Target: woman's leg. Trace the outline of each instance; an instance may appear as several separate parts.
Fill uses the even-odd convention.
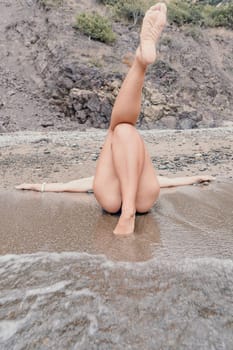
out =
[[[96,198],[99,203],[107,212],[114,213],[118,212],[121,207],[123,209],[117,226],[113,232],[119,234],[124,234],[133,232],[135,215],[135,211],[145,213],[152,207],[159,195],[160,188],[154,168],[141,136],[137,132],[136,128],[131,125],[126,123],[122,123],[117,126],[114,131],[109,131],[99,158],[97,163],[96,172],[94,179],[94,193]]]
[[[112,113],[110,127],[113,132],[112,150],[113,160],[116,172],[120,185],[122,204],[122,212],[117,225],[114,231],[117,234],[125,234],[134,232],[135,215],[136,210],[144,211],[150,208],[159,194],[159,185],[154,171],[151,171],[151,167],[150,162],[146,156],[146,152],[144,144],[141,138],[134,127],[140,112],[141,106],[141,97],[147,65],[154,62],[156,55],[155,46],[157,41],[166,22],[166,6],[163,4],[157,4],[147,12],[143,21],[142,29],[140,39],[140,46],[137,51],[133,64],[129,71],[127,76],[123,83],[116,100],[114,106]],[[145,186],[149,186],[151,195],[147,192]],[[153,180],[148,184],[148,179]],[[149,196],[149,201],[145,194]]]
[[[148,64],[153,62],[155,58],[155,45],[166,22],[166,6],[163,4],[157,4],[148,11],[144,19],[141,34],[140,46],[137,51],[133,64],[124,81],[115,102],[112,113],[109,132],[98,162],[96,172],[94,184],[94,192],[99,203],[108,211],[113,212],[114,208],[122,207],[122,212],[114,233],[121,234],[132,233],[134,229],[135,213],[138,207],[141,212],[147,210],[154,204],[151,199],[149,207],[146,195],[153,193],[154,202],[159,192],[159,187],[153,167],[146,154],[144,143],[134,127],[140,112],[141,104],[141,97],[146,69]],[[148,179],[153,180],[150,186],[150,192],[145,191],[148,187]]]
[[[142,89],[143,87],[146,70],[146,66],[142,65],[138,58],[135,57],[133,64],[128,73],[122,85],[113,107],[111,118],[110,127],[111,131],[120,123],[128,123],[134,125],[136,124],[141,108]]]
[[[110,125],[110,129],[114,130],[115,126],[120,123],[127,123],[135,125],[140,112],[141,106],[142,89],[143,87],[145,75],[148,64],[153,63],[156,58],[156,52],[155,47],[161,33],[166,23],[166,5],[162,3],[158,3],[147,11],[143,21],[140,38],[140,45],[136,53],[134,61],[122,85],[114,105],[112,112]]]
[[[146,212],[152,207],[159,195],[160,189],[153,165],[147,152],[143,141],[134,126],[127,123],[121,123],[116,126],[113,133],[112,148],[112,155],[116,173],[119,180],[122,204],[121,213],[118,223],[114,231],[117,234],[125,234],[134,232],[135,216],[135,212]]]
[[[136,199],[139,182],[144,165],[144,147],[141,139],[134,126],[127,123],[121,123],[116,126],[113,133],[112,148],[112,155],[116,173],[119,180],[122,205],[120,219],[114,231],[115,234],[128,233],[132,233],[134,230],[134,225],[136,209]]]
[[[96,198],[99,203],[107,212],[111,213],[115,213],[119,211],[121,207],[122,202],[121,198],[120,185],[119,180],[116,173],[112,155],[112,149],[113,131],[109,130],[104,144],[97,163],[95,173],[93,185],[93,190]]]

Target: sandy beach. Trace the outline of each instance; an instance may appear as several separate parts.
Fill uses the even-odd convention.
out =
[[[0,135],[0,175],[1,179],[0,198],[0,277],[1,281],[0,300],[1,309],[0,330],[0,345],[1,349],[100,349],[188,349],[192,350],[216,348],[232,349],[232,314],[233,266],[232,261],[233,231],[232,128],[218,129],[181,131],[142,131],[155,166],[160,175],[176,176],[198,174],[210,174],[217,177],[213,183],[162,190],[159,200],[149,214],[136,217],[136,233],[122,239],[111,233],[119,217],[103,213],[92,194],[46,193],[14,190],[14,185],[23,182],[65,181],[94,174],[95,163],[105,135],[104,131],[33,133],[27,132]]]
[[[13,189],[15,184],[26,182],[40,183],[45,182],[62,182],[93,175],[97,158],[100,152],[106,132],[102,130],[91,129],[86,131],[58,132],[19,132],[0,135],[0,167],[1,189]],[[182,176],[198,174],[209,174],[214,176],[218,179],[223,178],[233,178],[233,158],[232,154],[233,144],[233,128],[217,128],[215,129],[205,129],[180,131],[176,130],[166,131],[159,130],[141,131],[158,174],[169,176]]]
[[[114,236],[113,231],[119,216],[103,213],[92,194],[48,193],[38,193],[27,191],[1,191],[0,203],[1,225],[0,232],[0,255],[11,254],[24,254],[42,252],[70,252],[87,253],[95,255],[101,254],[113,261],[127,261],[140,262],[150,260],[154,257],[168,261],[189,258],[201,258],[212,257],[222,259],[232,259],[233,233],[232,229],[233,225],[233,181],[226,180],[206,186],[186,186],[175,189],[162,190],[159,200],[147,215],[137,215],[136,220],[135,234],[123,237]]]
[[[175,247],[183,246],[182,254],[189,252],[189,256],[215,256],[224,257],[221,247],[227,246],[223,231],[228,237],[232,232],[232,178],[233,172],[232,149],[233,137],[231,128],[181,131],[141,131],[146,143],[158,174],[172,177],[199,174],[208,174],[217,178],[210,184],[202,184],[162,190],[160,198],[149,215],[137,218],[135,235],[136,239],[135,244],[128,242],[125,247],[119,246],[111,231],[119,218],[109,215],[104,216],[93,194],[70,194],[38,193],[27,191],[18,191],[14,189],[15,184],[26,182],[38,183],[47,182],[62,182],[93,175],[95,170],[95,166],[106,132],[98,130],[89,130],[85,132],[54,132],[44,133],[32,132],[5,134],[0,137],[1,167],[1,200],[0,204],[1,220],[1,254],[16,253],[24,254],[40,251],[72,251],[89,252],[95,254],[104,254],[113,260],[140,261],[151,259],[154,245],[158,248],[166,236],[166,248],[171,256],[177,253]],[[206,251],[201,238],[199,247],[192,251],[183,241],[183,234],[179,233],[178,237],[174,240],[174,232],[185,232],[185,236],[190,232],[190,242],[196,239],[195,234],[204,230],[207,234],[207,240],[214,242],[217,236],[219,240],[214,250]],[[223,213],[219,225],[216,220],[218,213]],[[231,248],[225,256],[232,257]],[[164,249],[156,249],[158,255]]]
[[[63,182],[93,175],[106,132],[102,130],[94,130],[66,132],[23,132],[0,135],[0,142],[1,210],[1,254],[14,253],[30,253],[42,250],[55,251],[88,251],[95,253],[107,254],[111,259],[142,260],[150,259],[153,254],[150,248],[150,242],[145,249],[143,241],[153,242],[160,241],[160,232],[164,230],[169,233],[172,244],[167,242],[172,255],[174,251],[172,235],[178,216],[181,221],[181,231],[188,232],[188,226],[193,226],[192,232],[200,231],[207,217],[213,218],[206,230],[210,233],[216,231],[216,223],[215,216],[224,209],[222,214],[226,224],[222,229],[229,233],[232,229],[227,223],[232,214],[233,155],[232,157],[233,137],[231,128],[192,130],[182,131],[140,131],[147,144],[153,163],[158,174],[173,177],[200,174],[208,174],[217,178],[210,184],[206,183],[192,186],[187,186],[176,189],[163,189],[159,200],[152,210],[152,214],[145,218],[138,218],[136,232],[142,239],[138,253],[133,252],[131,256],[125,255],[124,249],[109,249],[108,243],[112,247],[112,230],[118,218],[103,214],[93,194],[70,194],[38,193],[27,191],[18,191],[14,189],[15,185],[24,182],[34,183],[51,182]],[[158,214],[160,204],[166,202],[166,195],[173,204],[168,204],[168,212],[161,217],[173,217],[170,223],[157,224],[162,220]],[[177,207],[180,202],[184,207],[179,211],[172,213],[172,208]],[[190,207],[190,212],[186,218],[185,206]],[[91,241],[97,241],[102,243],[92,246]],[[11,217],[14,218],[12,228]],[[149,236],[143,236],[146,231]],[[33,226],[37,232],[35,236]],[[221,249],[217,254],[221,256]],[[53,221],[55,226],[51,229]],[[209,211],[205,216],[205,210]],[[197,224],[193,225],[193,219]],[[213,202],[213,206],[208,203]],[[51,215],[46,215],[51,211]]]
[[[141,18],[149,1],[43,0],[1,0],[0,5],[0,61],[0,338],[0,350],[195,350],[233,350],[233,128],[232,1],[168,1],[168,22],[157,46],[158,60],[148,69],[144,88],[141,113],[137,125],[146,143],[158,175],[171,177],[197,175],[211,175],[216,179],[212,182],[161,190],[161,195],[149,213],[136,216],[134,235],[120,236],[112,234],[119,217],[103,212],[92,193],[53,193],[15,190],[15,185],[22,183],[64,182],[93,175],[106,133],[113,104],[130,63],[127,58],[137,50]],[[95,34],[99,32],[99,18],[112,32],[116,40],[110,44]],[[88,28],[96,11],[93,34],[78,26],[78,18],[87,19]]]

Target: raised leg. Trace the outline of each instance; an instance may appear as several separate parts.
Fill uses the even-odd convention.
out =
[[[166,22],[166,5],[158,3],[149,10],[146,14],[143,23],[140,38],[140,45],[137,50],[133,64],[128,73],[123,83],[115,102],[112,113],[109,132],[97,166],[94,184],[94,192],[97,199],[104,208],[112,211],[120,206],[122,211],[119,221],[114,231],[117,234],[128,234],[134,232],[135,213],[138,207],[140,211],[149,210],[159,193],[159,185],[152,165],[145,150],[144,143],[134,127],[140,112],[142,91],[146,69],[148,64],[153,63],[156,57],[155,45]]]
[[[166,5],[161,2],[150,8],[147,12],[144,18],[140,36],[140,45],[137,50],[133,63],[122,85],[114,105],[112,112],[110,125],[110,129],[114,130],[115,126],[120,123],[127,123],[135,125],[140,112],[141,106],[142,89],[143,87],[146,70],[148,65],[154,62],[156,58],[156,44],[166,23]]]
[[[122,85],[118,95],[115,102],[112,112],[110,126],[111,131],[120,123],[128,123],[132,125],[136,124],[138,117],[140,113],[141,105],[142,91],[146,69],[144,65],[143,66],[137,57],[135,57],[133,64],[128,73]]]

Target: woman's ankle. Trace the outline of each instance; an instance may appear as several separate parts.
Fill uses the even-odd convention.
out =
[[[125,217],[126,218],[131,218],[135,216],[136,212],[136,208],[132,206],[126,206],[122,205],[121,215]]]
[[[148,64],[145,62],[144,61],[141,54],[141,50],[140,46],[139,46],[136,51],[134,62],[136,64],[145,72],[147,70]]]

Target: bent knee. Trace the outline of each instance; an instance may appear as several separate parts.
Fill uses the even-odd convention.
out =
[[[108,198],[96,198],[102,208],[107,212],[113,214],[118,213],[121,208],[121,200],[120,200],[117,198],[110,199]]]
[[[152,206],[154,204],[159,197],[160,193],[160,187],[158,183],[157,182],[151,191],[151,195],[150,193],[151,199],[151,201],[153,202]]]
[[[145,191],[142,195],[137,198],[136,205],[136,209],[138,213],[144,213],[149,211],[153,206],[159,197],[160,192],[160,188],[159,185],[156,184],[153,188],[151,188],[149,192]]]
[[[136,131],[135,127],[131,124],[127,123],[120,123],[116,125],[113,132],[113,135],[119,137],[129,137],[136,132]]]
[[[105,211],[110,214],[115,214],[119,213],[119,212],[121,209],[121,204],[115,203],[115,204],[103,206],[102,207],[104,210]]]
[[[98,184],[95,183],[93,187],[93,191],[96,199],[97,201],[104,210],[110,213],[116,213],[120,210],[121,206],[121,200],[120,196],[116,195],[115,196],[113,195],[110,196],[105,194],[105,189],[103,189],[103,186],[99,187]]]

